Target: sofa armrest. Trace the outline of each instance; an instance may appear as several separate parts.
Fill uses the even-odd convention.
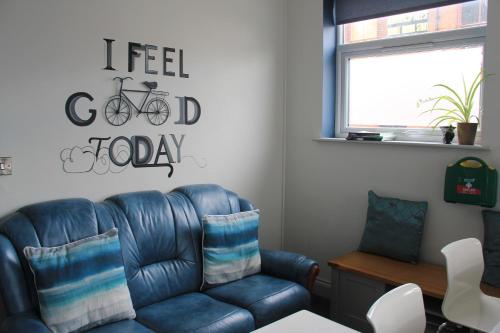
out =
[[[290,252],[262,249],[260,250],[261,258],[261,267],[262,273],[284,279],[296,282],[300,284],[312,292],[315,281],[320,269],[318,263],[302,255]]]
[[[25,313],[6,317],[0,324],[0,333],[50,333],[50,331],[40,319],[39,317],[32,313]]]
[[[249,211],[255,209],[255,208],[252,203],[248,200],[243,198],[239,198],[240,210],[243,211]]]

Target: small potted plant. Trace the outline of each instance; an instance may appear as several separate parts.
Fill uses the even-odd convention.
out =
[[[440,126],[441,131],[443,136],[443,143],[446,144],[451,144],[455,136],[455,130],[456,128],[452,125],[450,124],[446,126]]]
[[[447,127],[452,126],[452,122],[457,124],[458,142],[462,145],[473,145],[475,140],[477,129],[479,122],[479,118],[473,114],[474,103],[476,94],[480,89],[481,84],[489,75],[484,75],[481,70],[468,88],[464,80],[463,89],[463,95],[461,95],[454,89],[447,85],[442,83],[434,85],[434,87],[445,89],[445,94],[419,101],[418,106],[432,102],[432,107],[421,114],[436,112],[442,113],[431,121],[434,128],[445,122],[449,123]],[[474,118],[477,122],[473,122]]]

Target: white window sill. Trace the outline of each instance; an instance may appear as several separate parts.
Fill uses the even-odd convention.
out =
[[[370,141],[348,140],[344,138],[317,138],[313,141],[322,142],[340,143],[351,144],[371,145],[394,146],[392,145],[403,146],[428,147],[432,148],[455,149],[467,150],[488,151],[490,147],[482,145],[466,145],[450,144],[446,144],[435,142],[404,141]]]

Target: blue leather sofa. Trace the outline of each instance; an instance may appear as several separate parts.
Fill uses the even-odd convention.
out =
[[[114,227],[118,228],[128,285],[137,315],[136,320],[126,320],[102,326],[88,331],[96,333],[110,332],[129,333],[164,332],[248,332],[310,306],[310,289],[319,270],[317,263],[301,255],[280,251],[261,250],[262,273],[200,292],[202,277],[201,240],[201,218],[206,214],[227,214],[253,209],[250,202],[216,185],[193,185],[178,188],[166,194],[155,191],[122,194],[111,197],[100,203],[94,203],[84,199],[68,199],[41,203],[27,206],[0,221],[0,294],[6,313],[0,325],[0,333],[46,333],[50,332],[39,318],[37,297],[32,274],[22,253],[24,246],[57,246],[102,233]]]

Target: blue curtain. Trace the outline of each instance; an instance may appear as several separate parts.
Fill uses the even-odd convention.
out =
[[[471,1],[473,0],[335,0],[335,7],[334,16],[336,25],[343,24],[380,17],[398,14],[408,12],[426,9],[443,6]]]
[[[335,137],[335,126],[334,122],[335,118],[336,80],[336,30],[334,22],[335,4],[335,0],[323,0],[323,83],[323,95],[322,126],[321,137]]]

